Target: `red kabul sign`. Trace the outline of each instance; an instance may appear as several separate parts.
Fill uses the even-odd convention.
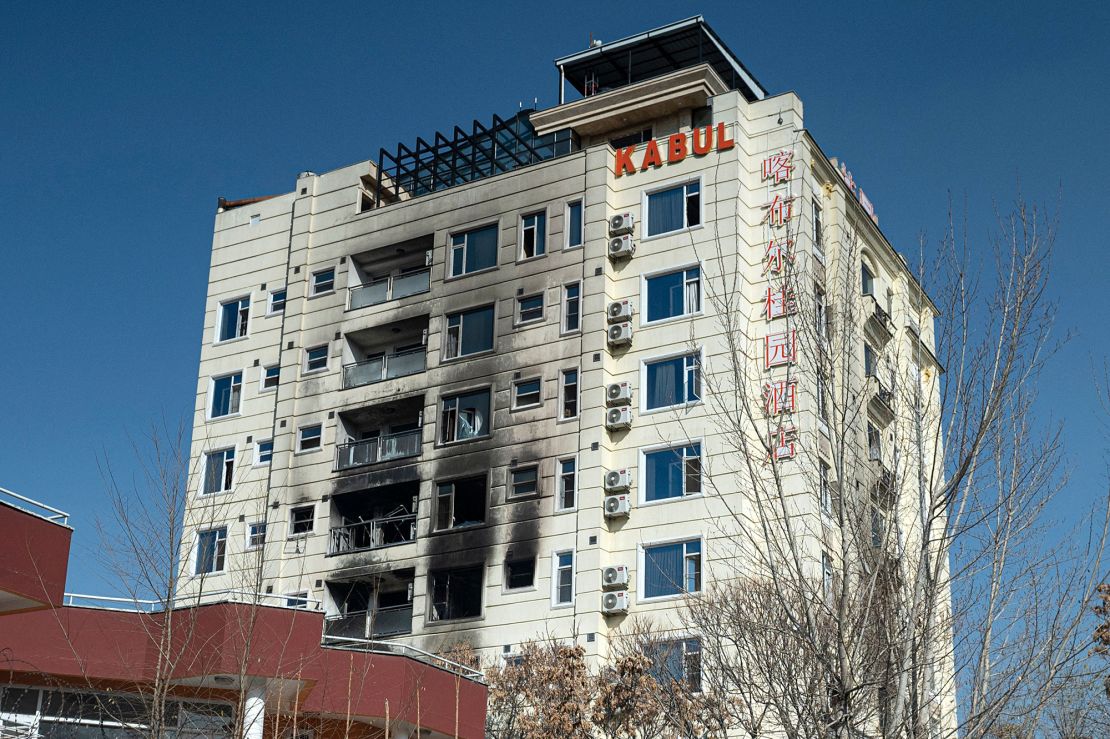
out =
[[[617,150],[614,155],[614,172],[616,177],[663,166],[664,163],[673,164],[683,161],[688,155],[703,156],[714,150],[721,152],[734,148],[736,142],[727,136],[724,122],[711,126],[695,129],[687,134],[680,133],[669,136],[665,143],[666,151],[665,161],[658,143],[653,139],[647,142],[639,168],[632,160],[637,146],[630,146]]]

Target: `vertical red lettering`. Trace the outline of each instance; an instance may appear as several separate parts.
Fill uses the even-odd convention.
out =
[[[694,155],[701,156],[706,154],[712,149],[713,133],[711,125],[706,127],[694,129],[692,133],[692,147]],[[704,134],[704,141],[699,144],[699,134]]]
[[[615,176],[619,177],[624,173],[633,174],[637,171],[632,159],[632,155],[636,146],[631,146],[620,149],[615,152],[614,163],[614,168]]]
[[[642,171],[646,171],[649,167],[657,167],[662,166],[662,159],[656,141],[653,139],[647,142],[646,150],[644,156],[640,169]]]
[[[676,163],[682,161],[687,155],[688,151],[687,149],[686,136],[680,133],[671,135],[668,140],[668,163]]]

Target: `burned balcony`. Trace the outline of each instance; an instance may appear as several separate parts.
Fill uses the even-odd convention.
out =
[[[404,483],[339,495],[332,499],[332,525],[330,532],[329,555],[339,555],[410,543],[416,540],[416,516],[419,487],[419,481]]]
[[[376,576],[371,580],[362,580],[347,582],[328,582],[327,587],[336,612],[325,618],[325,642],[332,641],[380,639],[404,635],[412,633],[414,570],[407,569]]]
[[[419,457],[422,450],[422,432],[423,396],[414,396],[392,402],[339,413],[339,438],[346,438],[347,442],[337,445],[335,467],[337,472],[389,461]]]
[[[426,370],[426,343],[429,317],[425,316],[399,321],[347,334],[346,363],[343,368],[343,385],[345,389],[372,384],[395,378],[421,373]]]
[[[433,235],[429,235],[354,255],[351,259],[348,310],[352,311],[428,292],[430,288],[430,267],[433,242]]]

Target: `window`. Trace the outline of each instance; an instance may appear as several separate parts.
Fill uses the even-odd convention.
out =
[[[494,306],[490,305],[447,315],[447,326],[444,347],[444,358],[449,359],[492,350],[494,345]]]
[[[664,360],[646,363],[645,379],[646,383],[645,402],[647,410],[665,408],[700,401],[700,363],[698,354],[691,354]]]
[[[649,673],[662,688],[669,688],[672,680],[692,692],[701,692],[701,645],[698,637],[678,640],[656,641],[648,647],[648,657],[653,661]]]
[[[299,429],[298,438],[298,451],[309,451],[321,448],[322,440],[322,426],[318,424],[306,426]]]
[[[874,295],[875,283],[874,273],[870,270],[865,262],[861,267],[861,293],[864,295]]]
[[[521,220],[521,246],[520,259],[526,259],[545,255],[546,215],[543,211],[525,216]]]
[[[561,371],[561,389],[562,405],[560,414],[560,418],[565,419],[570,419],[578,416],[578,371],[575,369]]]
[[[261,214],[252,214],[249,218],[249,223],[252,227],[260,224]]]
[[[261,391],[267,391],[276,389],[279,383],[280,369],[280,365],[269,365],[262,368]]]
[[[246,336],[249,324],[250,297],[244,297],[238,299],[222,303],[220,307],[220,318],[217,341],[225,341]]]
[[[574,248],[582,246],[584,242],[583,202],[581,200],[572,202],[567,205],[566,222],[566,248]]]
[[[259,466],[270,464],[272,460],[274,444],[272,439],[258,441],[256,445],[255,464]]]
[[[335,271],[334,267],[312,273],[311,284],[311,296],[320,295],[334,291],[335,279]]]
[[[865,376],[870,377],[875,376],[877,372],[877,356],[875,351],[870,345],[865,343],[864,348],[864,362]]]
[[[538,466],[535,465],[512,470],[510,474],[510,486],[509,497],[522,497],[536,494],[539,490],[538,483],[539,483]]]
[[[691,445],[648,452],[644,453],[644,477],[645,500],[649,502],[702,493],[700,443]]]
[[[834,574],[832,561],[827,552],[822,552],[821,562],[822,568],[822,580],[823,594],[826,600],[831,599],[833,592]]]
[[[451,242],[450,276],[454,277],[497,266],[497,248],[498,224],[492,224],[484,227],[452,235]]]
[[[212,386],[212,401],[210,411],[210,418],[216,418],[239,413],[242,385],[242,373],[236,373],[213,379]]]
[[[822,255],[823,251],[823,222],[822,209],[817,199],[812,199],[813,217],[813,231],[812,235],[815,249],[818,255]]]
[[[869,459],[875,461],[881,461],[882,457],[881,450],[881,432],[871,422],[867,422],[867,438],[869,453]]]
[[[544,304],[543,294],[539,294],[517,299],[517,323],[522,324],[542,320]]]
[[[826,428],[829,420],[828,395],[827,381],[823,368],[818,365],[816,376],[816,397],[819,420]]]
[[[513,408],[517,409],[537,406],[541,404],[542,379],[538,378],[515,381],[513,385],[514,403]]]
[[[484,523],[486,504],[486,476],[475,477],[439,483],[437,487],[435,524],[435,530],[439,531]]]
[[[823,461],[819,461],[819,501],[822,512],[828,515],[833,515],[832,495],[829,478],[830,472],[829,465]]]
[[[566,333],[578,331],[580,327],[581,293],[581,287],[580,283],[569,284],[564,286],[563,297],[563,325],[562,330]]]
[[[505,590],[518,590],[532,588],[534,584],[535,572],[535,558],[505,562],[504,586]]]
[[[483,578],[483,566],[477,566],[430,573],[432,609],[430,621],[450,620],[479,617],[481,613]]]
[[[559,473],[556,506],[556,510],[566,510],[573,509],[576,504],[576,462],[574,458],[559,460]]]
[[[696,181],[647,194],[647,237],[674,232],[699,225],[701,212],[700,199],[700,184]]]
[[[206,454],[205,473],[203,492],[209,494],[231,491],[234,475],[235,448],[229,448],[212,452]]]
[[[819,284],[815,284],[814,293],[814,327],[816,336],[821,339],[827,342],[830,338],[829,331],[827,305],[825,292]]]
[[[287,292],[285,288],[271,291],[269,295],[268,308],[268,315],[283,313],[285,305]]]
[[[247,549],[256,549],[262,547],[265,543],[267,526],[266,522],[257,522],[248,524],[247,531]]]
[[[290,522],[289,537],[305,536],[309,534],[313,531],[314,525],[314,505],[302,506],[292,508],[290,512]]]
[[[572,551],[556,552],[553,557],[552,600],[554,605],[569,605],[573,603],[574,597],[574,555]]]
[[[226,526],[220,528],[202,531],[198,533],[195,575],[209,574],[223,571],[224,567],[226,550]]]
[[[307,592],[300,592],[285,595],[285,607],[292,608],[307,609],[309,605],[308,595]]]
[[[644,585],[643,592],[645,598],[663,597],[701,591],[701,542],[697,539],[687,541],[644,547]]]
[[[325,344],[320,346],[313,347],[306,349],[305,356],[305,373],[327,370],[328,366],[328,357],[329,345]]]
[[[484,389],[445,397],[442,402],[441,425],[441,443],[448,443],[476,438],[489,435],[490,395],[489,387]]]
[[[647,307],[647,323],[700,312],[701,306],[700,267],[691,267],[686,269],[646,278]]]

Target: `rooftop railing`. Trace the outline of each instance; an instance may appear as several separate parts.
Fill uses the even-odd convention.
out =
[[[61,510],[14,492],[5,488],[0,488],[0,502],[4,502],[23,511],[47,520],[64,525],[68,524],[69,514]]]

